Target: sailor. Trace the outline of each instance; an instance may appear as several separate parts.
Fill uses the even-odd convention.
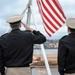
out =
[[[41,44],[45,42],[46,41],[46,37],[39,31],[34,30],[34,29],[27,25],[25,25],[22,21],[21,23],[22,17],[21,15],[15,15],[10,17],[6,20],[7,22],[7,24],[8,22],[12,30],[11,31],[11,32],[5,34],[0,37],[0,74],[2,75],[6,75],[4,74],[9,75],[31,75],[31,71],[29,66],[30,64],[31,62],[32,64],[33,49],[34,44]],[[21,24],[24,24],[24,27],[27,29],[24,31],[20,30]],[[6,66],[6,71],[5,69]]]
[[[75,75],[75,18],[70,18],[66,20],[66,24],[68,29],[68,35],[67,35],[63,37],[59,40],[58,53],[58,70],[60,74],[61,75]]]

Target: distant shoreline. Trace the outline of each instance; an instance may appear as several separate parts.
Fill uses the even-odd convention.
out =
[[[59,49],[57,48],[44,48],[47,49]],[[38,49],[42,49],[40,48],[34,48],[35,50]]]

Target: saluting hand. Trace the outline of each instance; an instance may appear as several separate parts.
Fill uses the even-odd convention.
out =
[[[31,31],[32,32],[35,30],[29,26],[24,24],[25,23],[21,22],[26,29]]]

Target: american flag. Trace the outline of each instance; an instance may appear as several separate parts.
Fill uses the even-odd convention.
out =
[[[61,6],[59,2],[57,1],[59,0],[37,0],[37,3],[39,10],[40,13],[44,24],[44,28],[48,35],[51,36],[65,23],[66,18]]]

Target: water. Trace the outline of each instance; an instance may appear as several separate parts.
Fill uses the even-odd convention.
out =
[[[46,54],[57,54],[58,53],[58,49],[45,49]],[[34,54],[42,54],[42,53],[41,49],[34,49]]]

